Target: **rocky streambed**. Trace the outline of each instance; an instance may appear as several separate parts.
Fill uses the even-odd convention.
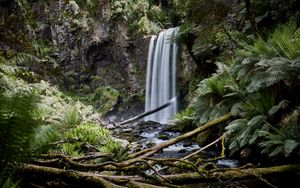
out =
[[[178,130],[174,129],[172,125],[156,123],[151,121],[141,121],[136,123],[123,125],[115,125],[111,126],[111,130],[113,135],[122,140],[128,140],[128,143],[124,143],[127,141],[123,141],[123,146],[127,146],[130,154],[162,143],[167,140],[174,138],[182,134]],[[153,155],[153,157],[160,158],[176,158],[180,159],[202,148],[204,146],[200,146],[193,140],[185,140],[165,148],[161,151]],[[211,146],[211,148],[205,150],[198,154],[198,157],[205,158],[217,158],[214,162],[218,167],[225,167],[234,168],[240,166],[239,161],[232,159],[218,159],[220,153],[215,146]]]

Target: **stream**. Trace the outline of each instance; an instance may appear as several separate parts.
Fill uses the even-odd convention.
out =
[[[145,122],[143,121],[138,123],[123,125],[118,130],[117,134],[121,138],[129,140],[131,143],[131,152],[135,152],[141,150],[160,144],[165,141],[174,138],[178,136],[183,133],[175,131],[169,129],[171,125],[164,124],[160,124],[155,122],[149,121]],[[191,140],[185,140],[165,148],[160,152],[153,155],[153,157],[160,158],[162,157],[167,158],[182,158],[202,148],[198,144]],[[220,159],[215,161],[215,163],[218,167],[235,168],[240,166],[239,161],[232,159]],[[199,155],[203,158],[212,158],[220,156],[220,151],[217,151],[213,145],[211,147],[203,151]]]

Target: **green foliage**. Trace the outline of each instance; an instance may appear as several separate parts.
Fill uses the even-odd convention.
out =
[[[245,119],[238,119],[231,122],[226,128],[226,135],[228,140],[226,141],[230,143],[228,148],[230,151],[230,155],[232,155],[236,152],[239,151],[245,146],[253,145],[257,143],[260,131],[269,131],[271,127],[271,125],[270,124],[266,122],[266,117],[262,115],[258,115],[249,120]]]
[[[108,130],[97,125],[93,123],[86,123],[78,126],[77,126],[64,134],[64,138],[70,140],[74,139],[82,142],[86,142],[95,145],[105,142],[105,140],[110,136]]]
[[[233,114],[240,117],[240,118],[230,122],[226,128],[226,143],[229,145],[230,155],[232,155],[247,146],[258,144],[261,140],[261,131],[267,132],[271,131],[273,127],[270,122],[274,117],[278,114],[279,110],[287,108],[288,102],[284,100],[275,105],[275,95],[274,91],[270,90],[265,90],[253,94],[247,95],[247,97],[234,105],[231,110]]]
[[[299,79],[299,61],[298,57],[300,56],[300,39],[299,30],[294,22],[289,23],[278,27],[270,36],[271,36],[266,42],[259,38],[253,45],[245,45],[244,49],[240,51],[240,56],[235,65],[232,69],[232,73],[236,76],[238,80],[246,86],[246,90],[251,93],[270,86],[277,84],[282,81],[291,81]]]
[[[108,159],[110,160],[117,161],[121,161],[125,159],[127,155],[127,152],[125,148],[122,148],[120,143],[115,141],[111,139],[108,139],[101,149],[101,151],[105,153],[109,153],[113,155]]]
[[[77,126],[73,128],[68,130],[64,133],[63,138],[64,139],[66,143],[64,143],[60,146],[58,146],[62,149],[62,153],[75,156],[82,155],[84,151],[85,152],[90,150],[94,150],[99,151],[101,147],[102,146],[106,144],[107,140],[111,139],[110,138],[110,135],[107,129],[101,127],[93,123],[85,123]]]
[[[173,123],[177,126],[181,127],[182,130],[186,130],[193,129],[195,126],[193,122],[194,122],[193,111],[191,108],[186,108],[186,109],[176,114],[176,116],[174,120],[173,119]]]
[[[51,144],[55,142],[55,141],[60,140],[60,139],[62,135],[56,130],[54,126],[50,125],[43,125],[35,130],[35,136],[31,144],[31,150],[32,150],[39,153],[45,153],[55,146]]]
[[[38,109],[35,113],[35,116],[42,120],[43,125],[35,131],[36,134],[34,139],[31,144],[31,151],[42,153],[52,152],[56,153],[59,152],[66,155],[77,156],[81,156],[89,152],[96,152],[103,151],[111,153],[118,158],[122,158],[126,154],[125,150],[121,148],[121,145],[114,140],[107,129],[103,128],[101,124],[100,115],[95,112],[92,106],[87,106],[66,96],[56,88],[51,86],[46,82],[42,81],[39,83],[34,84],[38,89],[38,93],[41,94],[42,101],[38,105]],[[104,99],[107,103],[108,98],[113,96],[111,88],[102,88],[101,93],[95,93],[95,98],[108,97]]]
[[[279,128],[272,132],[260,131],[260,136],[261,136],[265,139],[258,145],[263,148],[262,153],[264,153],[268,154],[270,158],[276,158],[289,157],[293,151],[295,151],[299,147],[300,143],[300,136],[299,117],[300,112],[299,108],[295,109],[291,114],[284,118],[284,119],[279,126]]]
[[[29,153],[30,142],[33,137],[34,133],[34,129],[38,127],[39,123],[38,119],[35,118],[34,115],[37,108],[36,105],[39,100],[38,96],[34,88],[21,80],[15,79],[7,76],[0,71],[0,139],[0,185],[2,186],[8,177],[13,173],[15,169],[21,162],[25,160]]]
[[[129,25],[129,32],[133,34],[130,35],[138,34],[136,33],[143,34],[150,34],[157,33],[160,29],[160,27],[154,22],[156,21],[152,19],[148,19],[151,18],[150,11],[149,12],[150,7],[148,1],[142,0],[113,0],[112,3],[111,10],[112,8],[111,14],[112,18],[118,20],[121,18]]]
[[[249,58],[244,59],[241,63],[236,65],[232,70],[233,74],[235,74],[238,80],[240,80],[242,84],[246,85],[246,90],[251,93],[278,83],[281,81],[291,81],[299,78],[299,68],[300,64],[298,59],[294,60],[289,60],[285,58],[275,57],[271,59]]]
[[[210,77],[201,81],[198,87],[197,96],[192,105],[196,123],[203,124],[220,116],[230,111],[237,118],[225,127],[226,133],[226,143],[231,155],[236,153],[247,147],[255,147],[255,149],[262,149],[262,153],[266,153],[270,157],[278,158],[291,155],[298,148],[299,144],[298,138],[290,134],[299,132],[297,123],[288,123],[277,125],[282,113],[286,112],[288,106],[300,105],[298,101],[288,102],[287,99],[295,99],[288,93],[276,93],[283,88],[288,88],[295,92],[295,84],[299,79],[299,50],[298,37],[299,30],[293,22],[288,23],[290,24],[280,26],[272,33],[267,41],[259,39],[252,45],[245,45],[244,49],[240,51],[237,58],[228,66],[217,64],[218,68],[217,72]]]
[[[19,186],[20,180],[16,182],[12,181],[11,178],[8,178],[2,186],[2,188],[18,188]]]
[[[254,9],[255,13],[258,17],[258,18],[264,15],[265,15],[271,20],[276,23],[286,23],[291,17],[299,15],[299,11],[300,11],[299,7],[300,4],[298,0],[291,0],[287,1],[277,0],[252,0],[251,2]]]
[[[300,56],[300,29],[296,27],[298,26],[297,25],[294,21],[291,21],[287,24],[278,26],[270,36],[267,41],[265,41],[261,38],[257,40],[254,44],[255,45],[245,45],[245,49],[240,51],[240,55],[243,57],[257,57],[270,59],[274,57],[281,57],[286,58],[290,60],[294,60]]]
[[[218,69],[217,73],[210,78],[202,80],[199,85],[197,92],[197,96],[194,103],[192,104],[192,108],[194,112],[195,119],[195,123],[200,125],[217,118],[229,112],[231,108],[235,101],[237,101],[239,97],[237,92],[239,88],[237,84],[229,73],[229,67],[226,65],[218,63]]]
[[[76,106],[67,105],[66,108],[67,111],[65,112],[63,122],[62,122],[65,126],[69,126],[72,127],[78,124],[80,124],[81,118],[80,120],[80,115],[77,108],[76,107]]]

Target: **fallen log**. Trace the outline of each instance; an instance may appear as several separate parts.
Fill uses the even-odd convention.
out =
[[[29,164],[26,165],[25,164],[21,170],[22,174],[30,177],[31,175],[33,176],[37,175],[40,177],[45,177],[45,179],[49,178],[50,177],[53,179],[61,180],[65,180],[71,182],[81,182],[94,187],[115,188],[125,188],[122,186],[120,186],[112,183],[106,180],[101,177],[98,177],[97,174],[81,172],[72,170],[65,170],[56,168],[41,166]]]
[[[173,104],[174,102],[177,98],[178,97],[175,97],[173,98],[166,103],[152,110],[145,112],[134,117],[129,119],[117,124],[118,125],[122,125],[127,124],[142,118],[150,115],[154,113],[164,109]]]
[[[50,160],[48,161],[43,161],[39,160],[37,161],[33,161],[34,164],[42,166],[56,167],[60,167],[62,165],[74,170],[87,171],[133,171],[138,169],[142,170],[146,168],[147,170],[147,164],[143,166],[141,164],[145,164],[145,161],[141,158],[137,158],[124,161],[120,162],[116,162],[110,161],[105,162],[96,164],[89,164],[77,162],[65,156],[59,154],[59,158]],[[138,165],[134,165],[138,163],[140,163]]]
[[[296,163],[298,164],[293,164],[278,166],[267,167],[259,168],[255,168],[239,169],[233,168],[217,169],[209,171],[207,176],[202,176],[195,172],[191,173],[187,173],[171,175],[163,175],[163,178],[164,177],[176,184],[181,184],[183,183],[195,181],[195,182],[211,180],[224,180],[222,181],[237,179],[256,178],[260,178],[260,176],[265,175],[280,173],[286,172],[290,172],[295,171],[300,172],[300,163]]]
[[[177,137],[164,142],[158,145],[152,147],[133,154],[129,155],[129,158],[135,158],[140,156],[145,157],[146,157],[150,156],[164,148],[179,142],[192,137],[207,129],[219,124],[228,120],[233,116],[231,115],[233,114],[229,113],[225,115],[207,123],[201,126],[190,132],[184,134]]]
[[[164,187],[153,185],[147,184],[135,181],[131,181],[128,183],[128,187],[135,188],[166,188],[168,187]]]
[[[151,184],[141,182],[137,182],[135,179],[142,181],[142,178],[138,178],[134,176],[113,176],[101,175],[94,173],[89,173],[71,170],[67,170],[50,167],[41,166],[30,164],[25,164],[21,170],[21,173],[26,177],[39,177],[40,180],[48,180],[50,177],[52,180],[65,181],[73,184],[79,182],[87,187],[91,187],[118,188],[124,188],[126,187],[115,184],[109,181],[114,181],[118,182],[127,181],[127,186],[134,187],[152,188],[156,187],[159,188],[163,188],[165,187],[151,185]],[[44,178],[41,177],[48,177]],[[80,187],[82,186],[77,186]]]

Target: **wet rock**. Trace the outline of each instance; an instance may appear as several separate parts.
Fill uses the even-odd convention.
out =
[[[186,149],[182,149],[177,152],[179,153],[186,153],[188,151]]]
[[[123,139],[116,138],[114,139],[117,143],[118,141],[121,145],[121,147],[126,148],[129,146],[129,142],[128,141]]]
[[[162,140],[168,140],[169,138],[169,136],[165,134],[159,134],[158,138]]]
[[[155,146],[156,144],[152,142],[149,142],[145,145],[150,148],[151,147]]]
[[[116,128],[113,124],[109,124],[105,126],[107,127],[105,128],[110,129],[115,129]]]
[[[130,151],[128,152],[132,153],[137,152],[142,150],[142,146],[137,142],[132,142],[130,145]]]
[[[189,147],[193,145],[193,143],[191,142],[185,142],[183,145],[183,147]]]

